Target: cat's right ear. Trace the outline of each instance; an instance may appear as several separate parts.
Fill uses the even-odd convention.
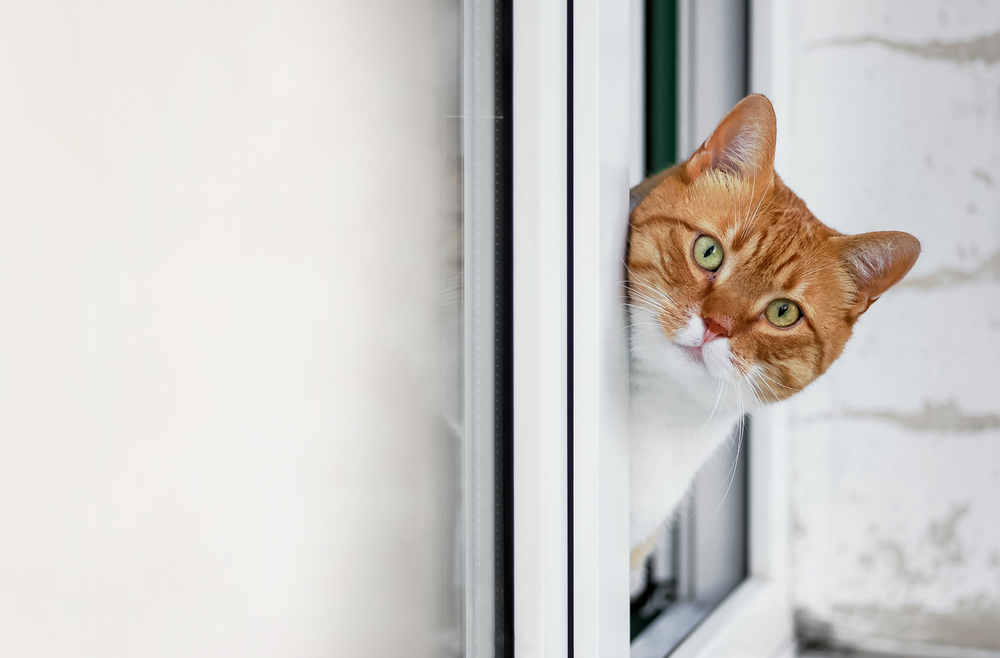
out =
[[[724,117],[710,137],[692,155],[687,161],[686,170],[689,179],[693,180],[709,169],[725,170],[740,176],[770,183],[773,176],[773,165],[776,141],[776,117],[770,101],[764,95],[754,94],[743,99]]]

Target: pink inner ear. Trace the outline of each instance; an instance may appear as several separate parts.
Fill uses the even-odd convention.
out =
[[[862,313],[887,290],[901,280],[912,267],[920,253],[920,243],[912,236],[903,232],[887,231],[870,233],[846,237],[844,254],[858,290],[858,314]]]
[[[726,170],[745,177],[760,177],[772,169],[775,147],[776,125],[775,116],[770,102],[763,95],[751,95],[741,101],[726,115],[709,138],[690,158],[687,165],[687,173],[692,180],[709,168]]]
[[[754,171],[762,165],[761,160],[767,159],[767,153],[761,153],[766,149],[760,143],[762,136],[758,134],[758,128],[752,115],[744,115],[739,122],[723,122],[712,136],[709,143],[713,158],[713,167],[720,169],[726,169],[737,174]]]

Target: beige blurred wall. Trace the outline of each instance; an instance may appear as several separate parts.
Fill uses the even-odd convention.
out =
[[[1000,302],[1000,3],[979,1],[807,0],[790,3],[789,116],[779,116],[779,147],[788,164],[780,173],[823,221],[844,232],[896,229],[911,232],[921,240],[924,252],[907,280],[872,306],[859,323],[845,353],[823,378],[792,403],[792,485],[794,601],[812,622],[811,633],[1000,648]]]
[[[434,495],[434,241],[440,218],[440,18],[434,0],[397,2],[279,1],[83,2],[40,0],[0,4],[0,560],[0,656],[421,656],[435,602]]]

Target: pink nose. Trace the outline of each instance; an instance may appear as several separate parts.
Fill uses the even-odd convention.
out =
[[[703,318],[706,328],[705,342],[709,342],[718,337],[729,337],[732,323],[731,319],[717,314],[711,314]]]

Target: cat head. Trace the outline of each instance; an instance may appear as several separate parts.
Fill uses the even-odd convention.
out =
[[[840,355],[857,320],[881,294],[904,277],[919,256],[920,243],[910,234],[892,231],[845,236],[821,223],[773,171],[776,134],[774,109],[763,95],[746,97],[729,112],[712,134],[687,160],[633,188],[628,261],[629,293],[635,318],[638,310],[646,327],[686,356],[689,363],[715,379],[749,381],[764,401],[784,399],[813,382]]]

